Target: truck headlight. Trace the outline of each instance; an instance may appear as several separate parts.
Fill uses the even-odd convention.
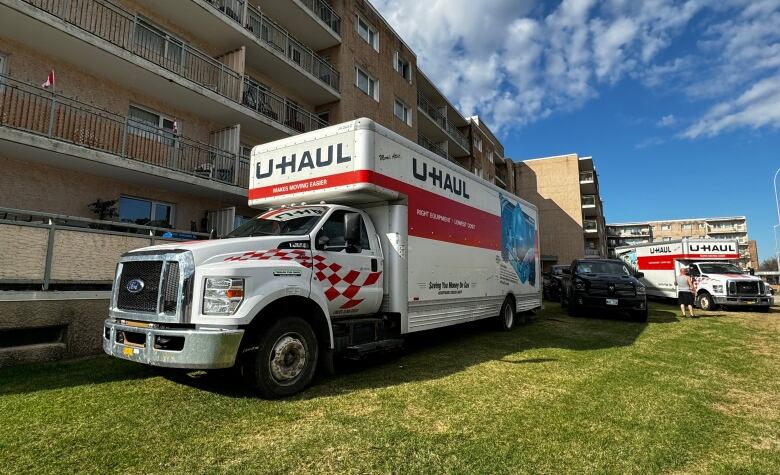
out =
[[[578,280],[576,280],[575,283],[575,288],[579,290],[584,290],[586,286],[585,285],[584,281]]]
[[[640,285],[636,287],[636,291],[637,295],[642,295],[646,294],[646,287],[642,285]]]
[[[212,315],[231,315],[236,312],[244,298],[244,279],[227,277],[213,277],[206,278],[202,306],[202,313]]]
[[[722,285],[713,285],[712,288],[714,293],[719,294],[723,294],[724,292],[724,286]]]

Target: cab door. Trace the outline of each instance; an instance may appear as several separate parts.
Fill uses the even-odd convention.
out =
[[[313,287],[319,285],[328,302],[329,311],[332,316],[347,315],[362,315],[375,313],[381,304],[383,293],[383,265],[377,239],[373,236],[369,236],[366,224],[368,217],[362,213],[346,209],[336,209],[329,216],[315,236],[315,249],[313,253]],[[346,223],[349,215],[352,220],[359,218],[359,231],[350,239],[347,234]]]

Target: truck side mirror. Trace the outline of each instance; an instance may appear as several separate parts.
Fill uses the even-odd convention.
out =
[[[317,250],[324,250],[328,244],[330,240],[328,236],[322,234],[317,237],[316,241],[315,246]]]
[[[353,244],[360,243],[361,215],[353,212],[344,214],[344,231],[345,241],[348,247]]]

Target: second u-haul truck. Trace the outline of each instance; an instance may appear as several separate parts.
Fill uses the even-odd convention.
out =
[[[104,350],[114,356],[150,365],[181,368],[237,368],[249,385],[266,397],[283,397],[300,391],[310,383],[318,367],[329,369],[335,354],[353,357],[400,346],[405,334],[491,317],[504,329],[512,329],[520,313],[542,307],[537,208],[369,120],[361,119],[256,147],[252,151],[249,205],[265,210],[221,239],[150,247],[124,254],[118,266],[109,314],[104,331]]]
[[[745,273],[736,263],[739,258],[739,249],[737,240],[691,239],[685,239],[678,241],[649,243],[615,248],[616,255],[639,272],[645,275],[640,279],[646,285],[646,291],[649,296],[677,298],[676,278],[682,267],[687,267],[691,276],[696,284],[695,297],[697,306],[705,310],[712,310],[720,306],[748,306],[755,307],[760,311],[768,311],[772,302],[771,289],[759,278]]]

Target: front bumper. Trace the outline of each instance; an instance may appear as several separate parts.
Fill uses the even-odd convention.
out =
[[[773,297],[769,296],[714,296],[715,304],[727,306],[771,306],[773,303]]]
[[[127,325],[112,319],[107,319],[104,324],[103,339],[103,349],[108,354],[123,359],[149,365],[164,367],[192,369],[213,369],[228,368],[234,365],[244,331],[240,329],[161,329]],[[184,344],[178,345],[174,344],[167,348],[159,344],[162,339]],[[117,338],[118,332],[124,332],[119,335],[124,338]]]
[[[577,304],[581,307],[618,310],[643,310],[647,308],[646,297],[596,297],[578,293],[575,297]],[[608,305],[606,301],[609,299],[617,300],[617,305]]]

